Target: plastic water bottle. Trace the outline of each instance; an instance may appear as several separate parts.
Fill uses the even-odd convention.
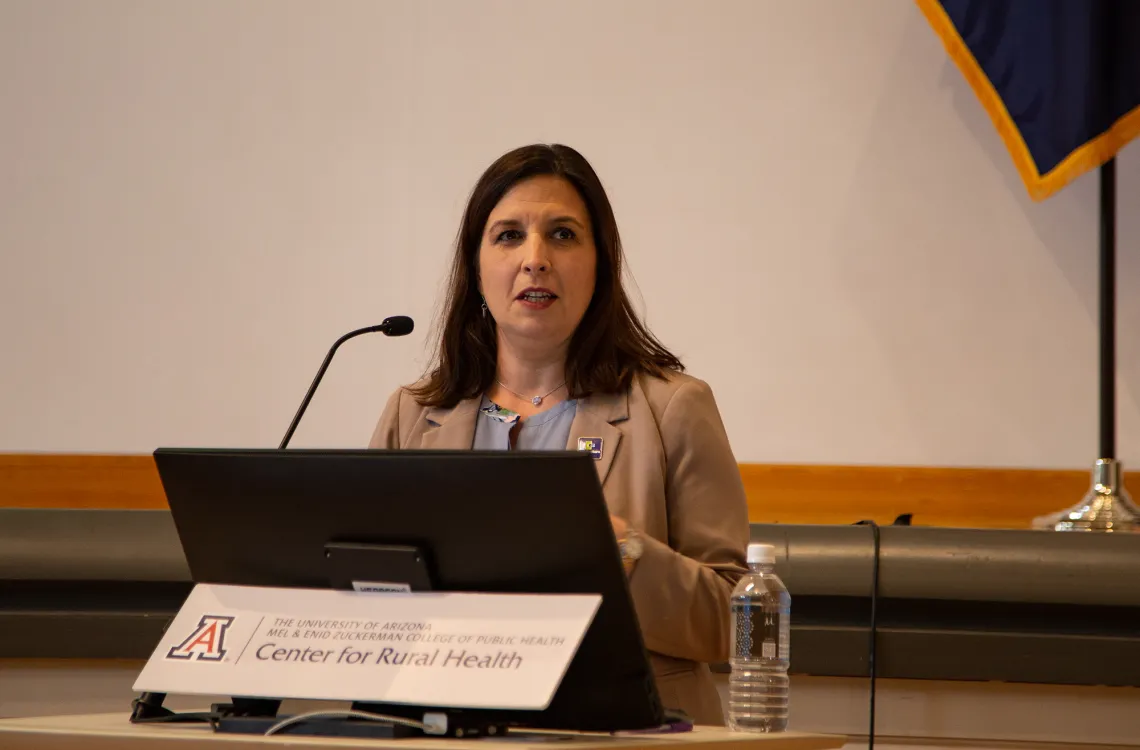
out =
[[[736,731],[772,733],[785,731],[787,727],[789,702],[789,647],[791,598],[784,584],[774,572],[775,552],[773,545],[753,543],[748,546],[747,559],[751,572],[740,580],[731,597],[732,631],[730,662],[728,717],[729,727]]]

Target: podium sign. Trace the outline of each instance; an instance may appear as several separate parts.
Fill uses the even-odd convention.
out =
[[[600,604],[600,595],[507,595],[503,594],[363,592],[315,589],[273,588],[200,584],[193,589],[134,684],[134,691],[164,693],[373,702],[451,707],[536,710],[547,708]]]

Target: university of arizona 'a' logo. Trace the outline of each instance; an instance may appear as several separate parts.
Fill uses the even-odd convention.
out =
[[[226,653],[224,646],[226,632],[234,620],[232,616],[203,615],[194,631],[183,641],[178,645],[171,648],[167,654],[167,659],[193,659],[209,661],[221,661]]]

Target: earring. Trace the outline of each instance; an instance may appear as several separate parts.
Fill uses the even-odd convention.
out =
[[[481,309],[483,318],[486,318],[488,310],[488,308],[485,302],[485,301],[481,304]]]

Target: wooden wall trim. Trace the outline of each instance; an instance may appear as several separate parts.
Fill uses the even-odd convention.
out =
[[[887,525],[903,514],[911,513],[913,525],[977,528],[1030,528],[1034,518],[1061,511],[1077,503],[1091,486],[1091,471],[1031,469],[741,464],[740,468],[749,498],[750,516],[753,522],[776,523],[846,524],[868,519]],[[1126,487],[1140,487],[1140,473],[1126,473]]]
[[[0,507],[29,508],[118,509],[163,509],[167,507],[164,492],[151,455],[56,454],[0,454]]]
[[[758,464],[739,465],[748,496],[751,521],[758,523],[848,524],[868,518],[885,525],[903,513],[912,513],[914,525],[990,528],[1028,528],[1035,517],[1062,510],[1076,503],[1089,488],[1090,472],[1077,470]],[[49,454],[0,454],[0,507],[19,508],[165,509],[167,505],[151,455]],[[1140,472],[1125,475],[1128,488],[1140,488]]]

